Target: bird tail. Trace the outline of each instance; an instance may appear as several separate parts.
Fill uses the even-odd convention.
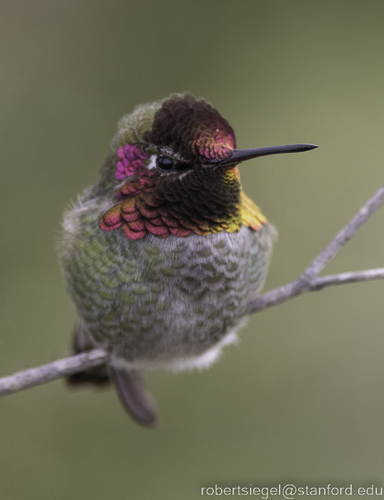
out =
[[[147,427],[155,427],[158,423],[158,417],[155,405],[150,395],[146,390],[144,378],[140,372],[136,370],[128,370],[105,364],[68,376],[67,381],[68,385],[72,387],[91,385],[98,387],[108,386],[112,382],[124,407],[131,417],[141,424]],[[86,329],[79,322],[74,331],[74,343],[73,348],[75,353],[83,352],[91,349],[95,347],[91,341]]]

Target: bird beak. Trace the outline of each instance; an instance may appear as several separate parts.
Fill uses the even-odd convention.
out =
[[[263,147],[251,149],[237,150],[233,150],[231,155],[227,158],[223,160],[213,160],[208,162],[219,166],[230,166],[235,165],[244,161],[252,159],[257,157],[285,153],[293,153],[307,151],[317,148],[318,146],[311,144],[294,144],[292,145],[287,145],[268,147]]]

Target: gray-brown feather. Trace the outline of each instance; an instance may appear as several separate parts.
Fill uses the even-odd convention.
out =
[[[66,214],[63,241],[61,247],[61,258],[68,289],[76,306],[82,326],[86,331],[91,344],[108,348],[115,358],[126,360],[133,368],[164,367],[173,360],[198,356],[216,344],[228,333],[236,330],[245,315],[247,302],[259,294],[265,280],[275,231],[269,223],[258,232],[246,227],[235,233],[223,232],[206,236],[170,237],[164,239],[149,235],[138,241],[129,240],[119,229],[109,232],[100,231],[98,221],[110,200],[89,199],[84,203],[80,203]]]

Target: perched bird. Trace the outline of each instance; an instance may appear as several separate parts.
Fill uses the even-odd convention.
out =
[[[99,346],[110,353],[109,364],[70,377],[71,384],[113,382],[126,409],[140,423],[153,427],[157,421],[156,410],[145,388],[141,372],[154,369],[181,370],[206,367],[216,360],[222,348],[236,340],[236,332],[244,324],[248,302],[259,294],[266,278],[275,231],[261,211],[241,188],[238,164],[256,157],[278,153],[307,151],[317,146],[306,144],[237,150],[234,130],[212,105],[189,94],[173,94],[168,98],[136,107],[132,113],[121,118],[98,182],[85,190],[76,204],[65,213],[60,256],[68,291],[77,309],[78,319],[74,336],[74,350],[79,353]]]

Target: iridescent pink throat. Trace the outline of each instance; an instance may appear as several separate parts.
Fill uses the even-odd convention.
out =
[[[151,174],[151,173],[148,169],[147,171],[144,161],[150,157],[150,154],[145,151],[136,145],[127,144],[118,149],[118,156],[120,160],[117,164],[117,167],[115,175],[118,180],[123,180],[127,177],[134,175],[140,176]]]
[[[149,234],[163,238],[171,236],[185,237],[193,233],[203,236],[223,231],[230,232],[237,232],[243,224],[257,231],[268,222],[262,214],[260,210],[241,190],[239,201],[233,204],[233,213],[219,213],[219,206],[207,196],[196,196],[196,189],[195,180],[192,176],[186,177],[173,183],[171,189],[166,177],[159,176],[156,168],[148,170],[146,163],[150,155],[139,147],[134,145],[127,144],[118,151],[119,160],[115,172],[117,179],[123,181],[115,192],[117,203],[108,210],[99,220],[100,229],[107,232],[121,228],[127,238],[134,240],[140,239]],[[230,170],[223,170],[221,182],[234,188],[239,187],[238,170],[236,166]],[[217,211],[213,215],[212,210],[213,204]],[[153,189],[159,187],[161,182],[161,189]]]

